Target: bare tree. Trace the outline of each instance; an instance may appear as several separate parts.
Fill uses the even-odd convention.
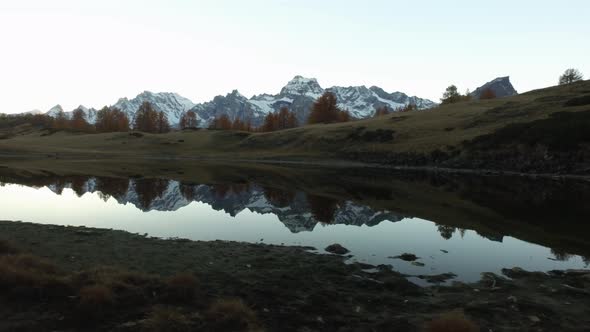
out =
[[[578,70],[573,68],[568,68],[559,78],[559,85],[569,84],[575,82],[580,81],[584,78],[583,77],[582,73]]]

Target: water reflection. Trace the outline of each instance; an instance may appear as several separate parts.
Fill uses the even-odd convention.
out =
[[[404,273],[415,274],[455,272],[464,280],[476,280],[479,273],[517,265],[530,269],[576,268],[587,267],[590,262],[590,245],[586,237],[590,210],[584,202],[590,198],[590,189],[587,183],[551,181],[533,181],[515,178],[456,177],[441,175],[406,173],[401,177],[394,174],[368,173],[351,170],[328,176],[323,173],[290,173],[288,177],[268,173],[244,172],[232,177],[214,177],[208,181],[135,177],[73,176],[57,176],[49,173],[16,175],[5,169],[0,169],[0,184],[7,183],[47,189],[58,195],[68,196],[69,192],[83,200],[90,194],[105,203],[102,207],[93,203],[89,216],[101,209],[111,214],[95,218],[108,221],[76,220],[75,224],[116,228],[162,236],[174,236],[205,240],[218,239],[256,242],[263,238],[265,242],[310,245],[320,248],[337,241],[347,245],[355,255],[354,259],[376,264],[390,264]],[[10,218],[36,222],[40,219],[27,216],[25,200],[2,208]],[[424,268],[389,259],[404,252],[412,252],[423,258]],[[127,210],[120,211],[112,206],[115,201],[118,206],[133,207],[140,215]],[[221,211],[226,217],[210,215],[208,211]],[[67,215],[56,222],[68,224]],[[19,192],[12,186],[4,194]],[[288,233],[290,237],[280,233],[277,224]],[[225,223],[232,218],[240,223]],[[264,222],[269,218],[275,220],[270,224]]]
[[[29,179],[20,183],[39,188],[45,186],[60,196],[66,188],[72,189],[79,198],[87,193],[96,193],[105,201],[112,197],[120,204],[131,204],[144,212],[155,211],[176,211],[194,202],[208,203],[214,210],[223,211],[234,217],[245,209],[263,214],[271,213],[277,216],[291,232],[312,231],[318,223],[323,224],[367,225],[374,226],[385,220],[395,222],[407,217],[384,210],[377,210],[351,202],[307,193],[300,191],[291,191],[261,186],[254,183],[240,183],[207,185],[186,183],[172,180],[142,178],[138,179],[81,176],[61,177],[35,179]],[[13,178],[14,184],[18,180]]]

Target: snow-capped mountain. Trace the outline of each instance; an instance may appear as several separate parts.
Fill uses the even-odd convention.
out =
[[[88,108],[82,105],[80,105],[72,111],[64,112],[64,111],[61,105],[57,105],[53,107],[48,111],[44,113],[49,116],[56,117],[59,113],[63,113],[68,119],[72,119],[74,112],[81,110],[84,114],[87,121],[92,124],[96,122],[97,111],[93,108]],[[42,114],[41,112],[36,114]]]
[[[225,96],[216,96],[212,101],[200,104],[194,106],[191,110],[196,113],[200,120],[200,126],[206,126],[214,119],[226,114],[232,120],[237,118],[242,119],[245,121],[249,119],[256,126],[261,124],[263,118],[270,110],[261,109],[258,105],[249,102],[248,98],[245,97],[236,90],[235,90]]]
[[[195,106],[195,104],[190,100],[175,93],[166,93],[168,92],[155,93],[148,91],[144,91],[132,99],[124,98],[120,98],[113,106],[124,112],[130,120],[133,120],[137,111],[143,102],[150,102],[156,111],[163,111],[167,116],[169,122],[173,125],[178,124],[183,114]]]
[[[61,105],[58,104],[46,112],[46,114],[50,116],[55,117],[60,113],[64,112],[64,111]]]
[[[67,112],[66,114],[70,119],[75,111],[80,110],[85,113],[85,118],[88,123],[95,124],[98,111],[96,109],[92,108],[88,108],[82,105],[79,105],[78,107],[71,112]]]
[[[201,127],[206,127],[214,119],[226,114],[232,120],[238,118],[244,121],[250,120],[254,126],[260,125],[267,114],[277,111],[282,107],[287,107],[296,114],[299,123],[305,123],[313,104],[324,92],[329,91],[335,94],[339,102],[339,107],[349,111],[354,118],[364,118],[371,117],[377,108],[385,106],[392,111],[409,104],[415,104],[420,109],[426,109],[438,105],[430,100],[414,97],[410,97],[400,92],[388,93],[378,87],[353,86],[347,87],[334,86],[326,89],[322,88],[316,78],[307,78],[300,76],[296,76],[282,88],[278,94],[263,94],[247,98],[235,90],[224,96],[216,96],[212,101],[196,104],[186,98],[174,93],[163,92],[157,93],[146,91],[131,99],[121,98],[113,106],[123,111],[133,121],[135,114],[143,102],[150,102],[157,111],[161,111],[166,114],[171,125],[176,126],[184,113],[190,110],[196,113]],[[87,122],[94,123],[96,119],[96,110],[80,106],[87,116]],[[54,116],[63,109],[58,105],[46,113]],[[72,112],[65,112],[70,118]]]
[[[239,118],[243,120],[251,120],[254,126],[261,124],[264,116],[271,112],[277,111],[282,107],[287,107],[296,114],[300,123],[305,123],[314,102],[326,91],[334,93],[339,101],[339,107],[348,110],[354,118],[364,118],[371,117],[377,108],[385,106],[393,111],[408,104],[416,104],[420,110],[437,106],[433,101],[416,97],[410,97],[401,92],[387,93],[382,88],[360,86],[342,87],[336,86],[326,89],[322,88],[315,78],[307,78],[300,76],[295,76],[276,95],[266,94],[256,95],[249,99],[235,91],[223,97],[218,95],[212,102],[196,105],[192,110],[198,114],[205,121],[203,125],[212,119],[223,114],[227,115],[232,119]]]

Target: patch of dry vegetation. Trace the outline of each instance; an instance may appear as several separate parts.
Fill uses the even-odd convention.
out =
[[[240,299],[222,299],[213,303],[205,314],[205,321],[210,330],[215,331],[242,331],[247,332],[262,331],[255,312]]]
[[[198,280],[193,274],[185,273],[181,273],[168,278],[166,281],[166,293],[169,300],[177,302],[188,302],[192,301],[196,298],[198,285]]]
[[[28,254],[10,254],[0,256],[0,290],[6,295],[21,298],[37,299],[46,297],[61,296],[69,293],[69,285],[64,275],[58,271],[57,267],[44,259]]]
[[[436,318],[427,324],[426,332],[476,332],[480,331],[479,327],[473,322],[466,318],[462,312],[458,311],[454,311],[445,313]]]
[[[188,317],[177,309],[167,307],[157,306],[152,311],[146,319],[142,321],[142,331],[149,332],[184,332],[193,331],[193,324]]]
[[[256,314],[240,300],[227,300],[215,302],[206,313],[200,314],[198,311],[208,307],[209,299],[202,298],[200,302],[196,301],[200,285],[198,279],[191,273],[182,273],[166,278],[108,267],[101,267],[73,273],[63,273],[57,266],[42,258],[29,254],[22,253],[13,245],[7,241],[0,241],[0,293],[4,299],[25,305],[38,304],[40,300],[59,310],[65,323],[79,329],[101,326],[111,329],[118,322],[134,321],[147,316],[139,325],[142,331],[168,331],[172,332],[193,331],[205,324],[210,331],[230,330],[235,331],[260,331],[260,325],[256,318]],[[182,306],[170,308],[171,304]]]

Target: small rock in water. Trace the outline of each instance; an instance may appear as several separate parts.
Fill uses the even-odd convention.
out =
[[[449,251],[442,249],[440,251],[446,254],[450,253],[449,252]]]
[[[424,267],[425,265],[426,264],[419,262],[415,261],[411,263],[412,265],[420,267]]]
[[[392,258],[399,259],[410,262],[414,261],[420,258],[421,257],[418,257],[414,254],[409,253],[405,253],[398,256]]]
[[[333,244],[325,248],[325,251],[336,254],[341,255],[343,255],[349,253],[349,250],[339,244]]]

